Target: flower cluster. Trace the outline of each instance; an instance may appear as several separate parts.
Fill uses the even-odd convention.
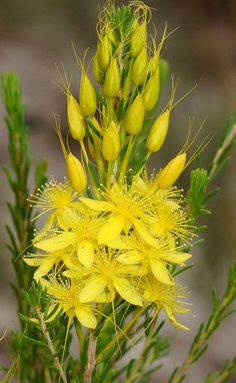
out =
[[[24,257],[27,263],[37,268],[34,275],[35,279],[46,285],[49,293],[69,319],[76,317],[80,323],[89,328],[95,328],[97,324],[96,314],[103,311],[104,306],[125,301],[138,307],[153,305],[157,313],[163,308],[173,325],[187,329],[176,320],[176,314],[188,311],[181,305],[181,298],[187,294],[175,281],[173,273],[176,267],[182,267],[191,255],[183,250],[183,244],[193,236],[193,230],[184,207],[182,192],[173,185],[186,167],[186,154],[184,150],[178,154],[160,171],[149,178],[146,171],[146,163],[151,154],[160,150],[165,140],[168,131],[171,110],[174,106],[175,85],[168,104],[154,120],[148,114],[158,102],[162,81],[167,66],[160,56],[162,47],[167,35],[166,28],[158,45],[154,36],[149,44],[147,38],[147,24],[151,17],[150,9],[139,1],[131,1],[129,6],[115,9],[110,1],[101,13],[97,29],[99,40],[93,62],[94,79],[99,83],[100,91],[96,91],[82,62],[77,59],[82,71],[78,100],[71,94],[69,81],[64,80],[63,89],[66,94],[69,135],[80,144],[82,155],[81,161],[65,146],[57,119],[57,129],[67,167],[68,179],[60,183],[54,180],[44,186],[30,202],[49,214],[47,220],[41,231],[36,234],[33,244],[37,251]]]

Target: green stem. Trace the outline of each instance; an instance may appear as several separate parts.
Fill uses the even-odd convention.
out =
[[[87,363],[84,374],[84,378],[83,383],[91,383],[92,381],[93,372],[96,364],[96,351],[97,339],[93,336],[93,332],[92,331],[90,332],[89,341],[88,352]]]
[[[135,325],[139,318],[143,315],[147,308],[147,306],[143,306],[141,310],[139,309],[135,315],[129,320],[122,330],[122,332],[120,331],[108,344],[105,348],[105,349],[101,351],[101,352],[97,357],[97,361],[98,363],[102,361],[103,359],[107,354],[115,345],[124,335],[125,334]]]
[[[43,314],[40,310],[39,308],[34,309],[36,310],[38,317],[40,325],[41,330],[44,337],[47,343],[53,362],[55,367],[59,373],[60,375],[61,380],[62,378],[63,383],[67,383],[67,379],[62,366],[60,363],[59,359],[58,359],[56,351],[51,339],[50,335],[47,329],[46,325],[44,321]]]
[[[84,347],[84,343],[85,339],[83,331],[79,322],[76,320],[75,324],[76,334],[77,334],[79,350],[80,358],[81,359],[83,353]]]
[[[108,164],[107,176],[106,185],[107,189],[110,190],[111,186],[111,177],[113,170],[113,162],[109,161]]]
[[[127,149],[124,157],[118,170],[119,180],[121,180],[124,176],[126,173],[126,172],[128,165],[130,157],[134,144],[136,137],[137,136],[132,136],[130,135]]]
[[[82,153],[84,157],[86,164],[89,176],[93,190],[95,194],[96,198],[100,199],[100,194],[97,187],[95,180],[91,171],[89,167],[89,161],[86,149],[84,145],[84,144],[83,140],[80,141],[82,152]]]

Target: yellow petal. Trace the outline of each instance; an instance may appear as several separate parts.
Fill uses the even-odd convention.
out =
[[[121,277],[114,277],[113,280],[113,284],[115,288],[122,298],[126,300],[128,302],[135,305],[142,306],[142,301],[141,297],[134,286],[125,278]]]
[[[102,276],[96,276],[86,281],[86,285],[81,290],[79,298],[82,303],[85,303],[90,302],[97,299],[96,298],[96,297],[103,293],[104,290],[106,286],[106,278],[105,278]]]
[[[80,306],[74,310],[76,316],[80,323],[85,326],[85,327],[94,329],[97,325],[97,321],[93,312],[91,308],[87,306],[83,305]]]
[[[46,251],[52,252],[60,250],[65,248],[73,243],[77,238],[77,237],[75,233],[67,232],[64,233],[60,234],[48,239],[39,242],[34,244],[35,247]]]
[[[166,264],[160,261],[154,259],[150,259],[150,263],[151,269],[156,279],[161,282],[165,284],[171,285],[175,285],[174,284],[171,279],[167,269],[166,266]]]
[[[44,276],[45,275],[50,271],[54,264],[55,259],[50,258],[49,260],[46,260],[42,263],[34,274],[34,279],[37,280]]]
[[[80,273],[79,270],[75,269],[77,270],[67,270],[62,273],[65,277],[67,277],[71,279],[75,278],[79,278],[80,277]]]
[[[113,240],[114,240],[118,237],[122,230],[124,226],[125,222],[123,217],[119,215],[120,216],[113,216],[107,220],[107,222],[103,225],[98,234],[98,243],[100,244],[104,244],[108,243]]]
[[[168,262],[180,264],[184,264],[184,262],[188,260],[191,256],[191,254],[182,252],[167,252],[163,258],[164,259]]]
[[[131,248],[129,244],[128,243],[126,236],[119,236],[119,237],[113,240],[106,243],[108,246],[114,249],[118,249],[122,250],[129,249]]]
[[[79,260],[84,266],[89,267],[93,264],[94,258],[94,246],[91,242],[91,241],[84,239],[86,240],[81,241],[77,246],[77,255]]]
[[[82,202],[88,207],[93,210],[101,212],[104,211],[109,211],[111,208],[111,204],[109,202],[103,201],[93,200],[93,199],[81,197],[80,200]]]
[[[136,219],[132,219],[132,222],[137,232],[144,241],[148,244],[155,247],[158,247],[158,242],[151,236],[146,227],[140,220]]]
[[[112,302],[115,298],[115,292],[114,290],[110,291],[106,290],[108,291],[105,291],[101,294],[96,297],[96,302],[101,303]]]
[[[78,215],[76,210],[71,208],[65,207],[61,209],[58,209],[57,214],[57,221],[61,229],[67,231],[71,228],[71,224],[77,220],[78,220]]]
[[[36,267],[41,265],[45,257],[25,257],[23,258],[25,262],[25,263],[29,265],[30,266]]]
[[[174,326],[175,326],[179,328],[187,331],[191,330],[189,328],[185,326],[178,322],[176,318],[173,313],[173,312],[168,306],[164,306],[164,309],[168,317]]]
[[[67,256],[63,257],[63,261],[65,265],[68,269],[78,269],[79,265],[80,265],[78,259],[75,255],[65,255]]]
[[[56,218],[56,212],[52,212],[47,218],[46,222],[44,226],[36,235],[33,240],[33,243],[38,242],[43,238],[52,227]]]
[[[141,253],[135,250],[131,250],[120,254],[116,259],[121,263],[129,265],[132,265],[140,263],[143,259],[143,257]]]

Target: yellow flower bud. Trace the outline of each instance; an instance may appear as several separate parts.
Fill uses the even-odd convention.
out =
[[[101,84],[103,83],[104,79],[104,73],[100,68],[98,64],[97,54],[96,54],[93,59],[93,72],[95,80]]]
[[[147,37],[147,32],[146,21],[143,21],[140,25],[137,20],[135,20],[133,28],[130,42],[131,46],[130,52],[133,57],[136,57],[139,53],[144,45],[146,45]]]
[[[116,58],[112,57],[109,65],[105,75],[105,79],[103,87],[103,92],[105,96],[112,97],[116,97],[119,91],[121,82],[121,76],[119,67],[118,62]]]
[[[94,115],[94,114],[96,110],[96,94],[93,86],[85,71],[83,70],[82,76],[81,78],[79,95],[80,105],[81,110],[83,115],[86,116]]]
[[[81,140],[84,138],[85,134],[85,124],[83,116],[81,112],[79,104],[71,94],[69,94],[67,98],[67,113],[69,129],[72,136],[75,140]]]
[[[111,45],[110,40],[107,34],[103,37],[102,37],[97,47],[97,54],[96,52],[99,67],[102,71],[106,71],[107,68],[109,64],[111,56]]]
[[[104,158],[108,161],[115,161],[118,157],[120,150],[120,139],[115,122],[113,120],[109,125],[107,129],[106,129],[103,137],[102,148],[102,153]]]
[[[135,85],[140,85],[144,83],[146,78],[148,66],[148,59],[147,55],[146,46],[144,46],[141,50],[137,57],[136,57],[134,62],[133,64],[131,76],[132,80]]]
[[[152,74],[153,73],[157,71],[159,71],[160,65],[160,53],[157,51],[155,51],[153,55],[150,59],[149,64],[149,70]]]
[[[186,161],[186,153],[181,153],[183,154],[178,155],[167,164],[164,169],[161,170],[157,177],[157,186],[162,189],[166,189],[172,186],[176,181],[184,170]]]
[[[146,111],[150,111],[156,104],[159,98],[160,92],[160,74],[159,69],[152,74],[148,80],[143,94],[143,98],[145,109]]]
[[[138,94],[131,105],[128,109],[126,113],[125,120],[125,124],[126,130],[129,134],[136,135],[141,131],[143,124],[144,116],[145,112],[143,100],[141,95],[139,94]]]
[[[66,161],[68,177],[72,186],[74,190],[78,192],[82,192],[86,189],[87,185],[87,179],[85,171],[80,161],[70,152],[69,151],[68,157],[67,155]]]
[[[156,152],[160,149],[163,144],[167,134],[169,126],[170,112],[168,109],[165,112],[158,116],[151,128],[150,132],[147,138],[146,145],[147,148],[149,152]]]

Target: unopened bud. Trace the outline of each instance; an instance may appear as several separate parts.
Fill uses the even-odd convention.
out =
[[[131,76],[132,80],[135,85],[140,85],[144,83],[146,79],[147,72],[148,66],[148,59],[147,55],[146,46],[144,46],[141,50],[137,57],[136,57],[134,62],[133,64]]]
[[[147,82],[143,95],[143,99],[145,108],[146,111],[150,111],[156,104],[159,98],[160,92],[160,77],[159,70],[152,74]]]
[[[110,40],[107,34],[102,37],[98,45],[97,50],[97,54],[96,52],[99,67],[102,71],[106,71],[107,68],[109,64],[111,56],[111,45]]]
[[[105,75],[103,71],[100,68],[98,64],[97,54],[96,54],[93,59],[93,72],[95,80],[101,84],[103,83],[104,79],[104,75]]]
[[[94,114],[96,110],[96,94],[93,86],[90,80],[84,70],[83,71],[82,76],[80,84],[79,98],[80,102],[80,107],[83,115],[85,116],[89,116],[94,115]]]
[[[116,97],[119,91],[121,82],[121,76],[119,67],[118,62],[116,58],[112,57],[110,63],[108,67],[105,75],[105,79],[103,87],[103,92],[105,96],[114,98],[115,97]]]
[[[87,185],[87,179],[85,171],[80,161],[70,152],[69,151],[68,157],[67,155],[66,161],[68,177],[72,186],[74,190],[78,192],[82,192],[86,189]]]
[[[79,104],[71,94],[69,94],[67,98],[67,113],[69,129],[72,136],[75,140],[81,140],[84,138],[85,134],[85,124],[84,120]]]
[[[139,94],[138,94],[131,105],[128,109],[126,113],[125,120],[125,124],[126,130],[129,134],[133,135],[137,135],[141,130],[143,125],[144,116],[145,112],[143,100],[141,95]]]
[[[162,189],[166,189],[172,186],[176,181],[184,170],[186,161],[186,153],[181,153],[183,154],[178,155],[167,164],[164,169],[161,170],[157,177],[157,186]]]
[[[169,123],[170,113],[168,109],[165,112],[158,116],[151,128],[150,132],[147,138],[146,145],[147,148],[149,152],[156,152],[160,149],[163,144],[167,134],[169,126]]]
[[[132,33],[130,42],[131,46],[130,52],[133,57],[136,57],[139,53],[143,47],[145,44],[146,46],[147,36],[147,32],[146,21],[145,21],[140,24],[139,24],[137,20],[134,23],[133,30],[132,28]]]
[[[159,71],[160,67],[160,53],[157,51],[156,50],[151,58],[150,57],[149,64],[149,69],[150,73],[155,73],[153,72]]]
[[[102,148],[102,153],[104,158],[108,161],[115,161],[118,157],[120,150],[120,139],[115,122],[113,120],[109,125],[107,129],[106,129],[103,137]]]

